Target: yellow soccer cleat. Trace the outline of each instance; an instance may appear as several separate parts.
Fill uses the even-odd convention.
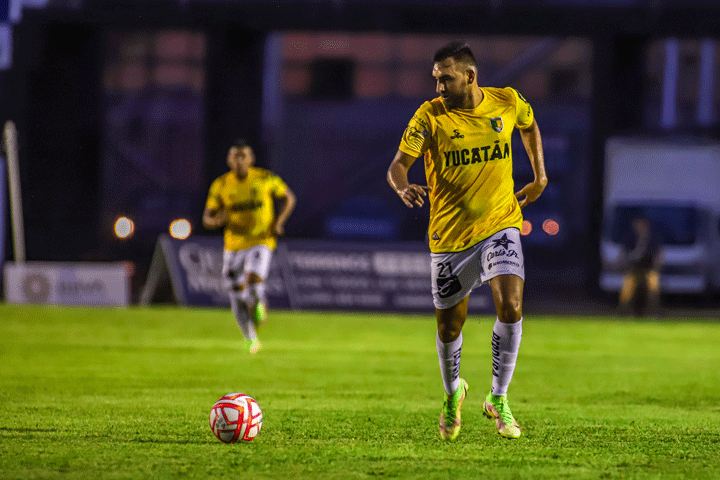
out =
[[[495,419],[498,432],[501,436],[510,439],[515,439],[521,437],[521,429],[511,413],[506,396],[497,396],[490,393],[486,398],[483,408],[483,414],[490,419]]]
[[[457,390],[451,395],[447,395],[441,412],[439,424],[439,429],[441,437],[445,440],[454,440],[459,434],[461,426],[461,405],[466,396],[467,392],[469,388],[467,382],[461,378]]]

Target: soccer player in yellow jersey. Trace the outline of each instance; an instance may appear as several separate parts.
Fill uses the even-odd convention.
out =
[[[226,160],[230,171],[215,180],[211,185],[203,216],[203,223],[206,228],[212,229],[224,226],[223,283],[229,294],[233,314],[246,339],[246,347],[250,353],[255,353],[262,347],[254,328],[266,319],[266,300],[264,282],[268,274],[272,255],[277,243],[277,236],[284,234],[284,226],[296,203],[295,195],[280,177],[267,170],[253,166],[255,158],[252,148],[241,138],[230,147]],[[279,199],[282,203],[279,213],[275,216],[274,199]]]
[[[519,438],[521,431],[509,408],[506,395],[514,370],[522,333],[522,299],[524,283],[524,264],[520,238],[522,219],[521,209],[539,197],[547,183],[540,132],[529,103],[515,89],[480,87],[477,82],[477,66],[470,48],[462,42],[452,42],[436,52],[432,71],[439,97],[423,104],[411,119],[388,171],[388,182],[408,207],[422,207],[426,195],[430,202],[429,239],[431,254],[433,300],[436,308],[437,328],[436,342],[445,394],[439,428],[442,439],[453,440],[459,433],[461,425],[460,406],[468,390],[468,383],[459,376],[463,326],[466,319],[469,295],[474,287],[489,283],[498,315],[492,333],[492,386],[483,406],[484,415],[495,420],[498,433],[507,438]],[[517,127],[534,170],[534,181],[515,193],[512,175],[511,135]],[[409,184],[407,171],[423,153],[427,186]]]

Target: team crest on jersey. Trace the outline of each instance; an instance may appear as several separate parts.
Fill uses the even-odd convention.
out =
[[[494,131],[498,133],[502,132],[504,126],[502,117],[495,117],[490,119],[491,125]]]

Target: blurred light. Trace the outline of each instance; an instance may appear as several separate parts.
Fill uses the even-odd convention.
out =
[[[114,232],[117,237],[121,239],[126,239],[132,236],[134,232],[134,222],[130,219],[124,216],[117,219],[114,225]]]
[[[551,219],[546,219],[543,223],[543,229],[547,234],[552,235],[556,235],[559,231],[559,224],[555,221]]]
[[[185,239],[189,237],[191,233],[192,229],[191,225],[189,221],[185,219],[178,219],[173,221],[170,225],[169,230],[171,236],[177,239]]]
[[[522,224],[521,233],[521,235],[528,235],[532,230],[532,224],[529,220],[524,220]]]

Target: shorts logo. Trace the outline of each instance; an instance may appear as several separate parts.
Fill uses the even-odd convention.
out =
[[[503,234],[502,238],[492,240],[494,243],[493,248],[496,248],[501,247],[508,250],[509,244],[514,244],[515,242],[509,239],[508,240],[507,234]]]
[[[441,298],[446,298],[451,296],[459,292],[462,288],[462,287],[458,278],[456,275],[445,277],[437,277],[438,289],[438,296]]]
[[[452,274],[452,266],[451,262],[438,263],[439,270],[437,278],[438,292],[438,296],[441,298],[447,298],[457,293],[463,289],[457,275]]]

